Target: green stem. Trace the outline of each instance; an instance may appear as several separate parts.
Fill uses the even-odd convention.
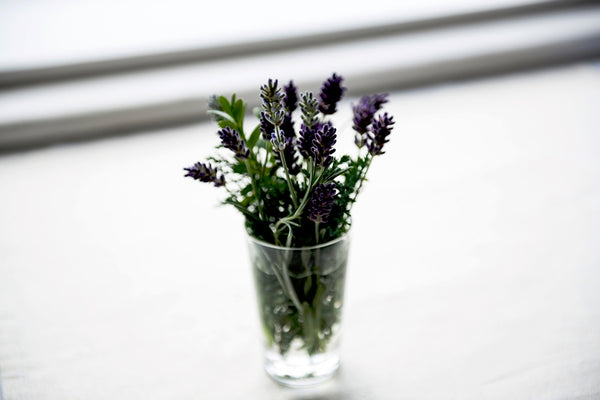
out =
[[[251,168],[250,163],[248,159],[246,159],[245,162],[248,173],[250,177],[252,188],[256,200],[260,218],[261,220],[265,220],[265,217],[261,202],[259,193],[257,189],[256,183],[255,181],[254,172]]]
[[[369,158],[368,159],[367,163],[362,165],[361,168],[360,174],[359,185],[355,192],[351,202],[349,203],[351,208],[356,201],[358,195],[364,183],[367,174],[372,162],[373,158],[373,156],[369,153],[365,156]]]
[[[297,195],[293,186],[292,181],[283,152],[279,148],[276,150],[280,152],[280,159],[285,173],[286,179],[291,195],[294,208],[298,207],[298,202]],[[280,130],[278,126],[275,126],[275,131],[278,145],[282,143]]]
[[[271,259],[269,255],[265,250],[261,249],[264,257],[269,260],[268,264],[271,268],[283,291],[292,302],[301,314],[303,310],[297,295],[294,289],[289,276],[287,265],[290,260],[286,260],[282,254],[278,254],[278,260],[276,261]],[[280,268],[276,267],[279,266]]]
[[[313,182],[313,168],[309,168],[310,172],[309,184],[306,191],[304,196],[300,204],[294,213],[290,215],[279,220],[275,225],[275,236],[276,244],[278,243],[279,229],[282,224],[285,224],[291,232],[291,226],[288,224],[301,216],[304,209],[308,203],[310,195],[315,186],[319,183],[322,178],[324,174],[324,170],[323,170],[316,174],[316,178]]]
[[[297,295],[291,281],[288,270],[288,264],[292,257],[288,257],[287,256],[288,260],[282,259],[281,265],[283,276],[283,278],[285,285],[284,289],[287,289],[288,296],[294,305],[302,315],[303,309],[301,305]]]

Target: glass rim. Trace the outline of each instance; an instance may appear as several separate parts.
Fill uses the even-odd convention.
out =
[[[351,230],[350,229],[339,237],[324,243],[311,246],[297,247],[293,247],[279,246],[256,238],[246,232],[247,240],[255,243],[264,247],[280,250],[297,251],[303,251],[314,250],[330,246],[349,238],[351,234]]]

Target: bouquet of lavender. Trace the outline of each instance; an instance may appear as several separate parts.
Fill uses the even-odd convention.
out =
[[[340,76],[333,74],[322,86],[318,100],[310,91],[299,95],[292,81],[282,88],[278,88],[278,81],[269,80],[267,84],[261,87],[262,110],[257,110],[259,122],[248,135],[244,129],[245,103],[234,95],[230,99],[214,96],[209,103],[209,109],[219,126],[220,147],[230,150],[228,154],[210,157],[206,163],[198,162],[185,170],[186,176],[224,188],[229,196],[223,202],[233,206],[245,216],[246,226],[250,235],[263,241],[288,247],[304,247],[329,241],[344,234],[350,228],[350,212],[365,179],[373,158],[384,153],[383,149],[394,124],[393,118],[386,113],[377,113],[387,101],[387,94],[364,96],[353,108],[353,126],[357,151],[355,157],[344,155],[338,158],[334,157],[337,130],[327,118],[337,111],[337,105],[346,89]],[[301,123],[298,132],[295,127],[294,114],[299,104]]]
[[[280,89],[277,80],[270,80],[260,88],[261,108],[254,111],[259,123],[249,133],[244,126],[245,103],[234,95],[230,98],[213,96],[209,103],[209,110],[219,126],[218,135],[220,139],[216,155],[185,169],[185,176],[223,188],[228,193],[224,203],[233,206],[244,215],[246,228],[253,241],[251,247],[261,318],[267,341],[276,358],[282,358],[295,347],[312,356],[326,351],[340,317],[348,242],[336,240],[345,236],[351,225],[351,208],[361,189],[373,159],[382,154],[394,123],[393,118],[380,110],[387,101],[387,93],[364,96],[353,107],[353,126],[356,155],[334,156],[337,132],[329,118],[334,113],[346,89],[340,76],[334,74],[324,82],[317,99],[311,92],[298,93],[292,81]],[[300,126],[297,130],[294,114],[299,107]],[[333,242],[338,243],[330,248],[321,246]],[[294,253],[291,249],[307,250]]]

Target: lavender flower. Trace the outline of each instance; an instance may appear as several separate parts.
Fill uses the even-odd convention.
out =
[[[292,80],[283,88],[284,94],[283,102],[288,113],[292,113],[297,107],[298,101],[297,89],[294,85]]]
[[[305,124],[302,124],[300,130],[298,142],[298,149],[303,158],[308,159],[314,157],[312,149],[312,143],[316,130],[315,128],[306,126]]]
[[[315,146],[313,142],[316,134],[324,129],[328,129],[332,127],[330,122],[322,123],[317,121],[312,127],[308,127],[302,123],[300,131],[300,136],[298,139],[298,148],[302,156],[307,159],[314,158],[315,156]],[[336,143],[336,139],[334,136],[332,145]],[[331,154],[336,150],[333,150],[329,153]]]
[[[335,183],[328,183],[326,184],[320,184],[316,185],[309,204],[308,214],[308,218],[315,223],[326,223],[331,213],[336,193]]]
[[[302,120],[304,124],[308,127],[313,127],[318,121],[318,102],[310,91],[305,93],[301,94],[300,108],[302,113]]]
[[[367,147],[369,150],[370,154],[374,156],[384,154],[382,150],[384,144],[390,140],[386,137],[391,133],[392,127],[394,123],[393,118],[386,113],[378,117],[380,118],[374,120],[371,127],[371,130],[368,134]]]
[[[275,133],[271,133],[271,141],[273,144],[274,156],[279,165],[282,166],[282,156],[286,163],[288,171],[291,175],[297,175],[301,170],[301,166],[298,162],[298,158],[296,148],[296,134],[294,128],[294,123],[291,116],[291,112],[285,115],[285,116],[279,129],[282,137],[282,142],[278,143]]]
[[[266,85],[261,86],[261,92],[260,96],[263,100],[262,107],[265,112],[265,116],[266,120],[275,126],[280,126],[283,121],[285,113],[283,109],[283,102],[284,96],[278,86],[278,81],[276,80],[269,79]]]
[[[358,104],[353,106],[353,129],[361,134],[365,134],[368,130],[369,125],[371,125],[375,113],[381,108],[383,104],[387,102],[387,94],[377,94],[370,96],[365,96],[361,97]]]
[[[274,127],[267,119],[266,114],[263,110],[260,114],[259,120],[260,128],[259,128],[262,134],[262,138],[265,140],[270,140],[272,135],[274,132]]]
[[[187,168],[183,169],[188,172],[183,176],[187,177],[191,177],[202,182],[213,183],[216,187],[225,186],[225,180],[224,175],[217,176],[217,169],[212,167],[210,163],[206,164],[198,162],[193,165],[194,166]]]
[[[280,131],[283,137],[287,139],[290,138],[295,138],[296,135],[294,127],[294,122],[292,119],[291,114],[287,113],[284,117],[282,123],[280,127]]]
[[[336,129],[328,122],[321,126],[314,136],[311,149],[317,164],[323,167],[328,167],[333,161],[332,155],[336,150],[332,147],[336,142],[337,135],[336,134]]]
[[[229,127],[226,127],[218,131],[219,136],[221,139],[222,145],[235,153],[235,157],[239,159],[247,159],[250,154],[250,150],[246,146],[245,142],[241,139],[239,133],[235,130]]]
[[[325,115],[333,114],[337,111],[336,108],[337,103],[340,101],[346,88],[341,85],[343,78],[339,76],[338,77],[335,73],[323,83],[320,94],[319,111]]]

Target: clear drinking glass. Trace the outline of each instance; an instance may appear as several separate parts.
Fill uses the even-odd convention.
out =
[[[344,289],[350,241],[349,235],[347,234],[337,239],[313,247],[293,248],[280,247],[248,237],[250,259],[252,264],[264,342],[264,367],[271,377],[282,384],[295,387],[312,385],[324,381],[333,376],[339,367],[340,359],[339,350]]]

